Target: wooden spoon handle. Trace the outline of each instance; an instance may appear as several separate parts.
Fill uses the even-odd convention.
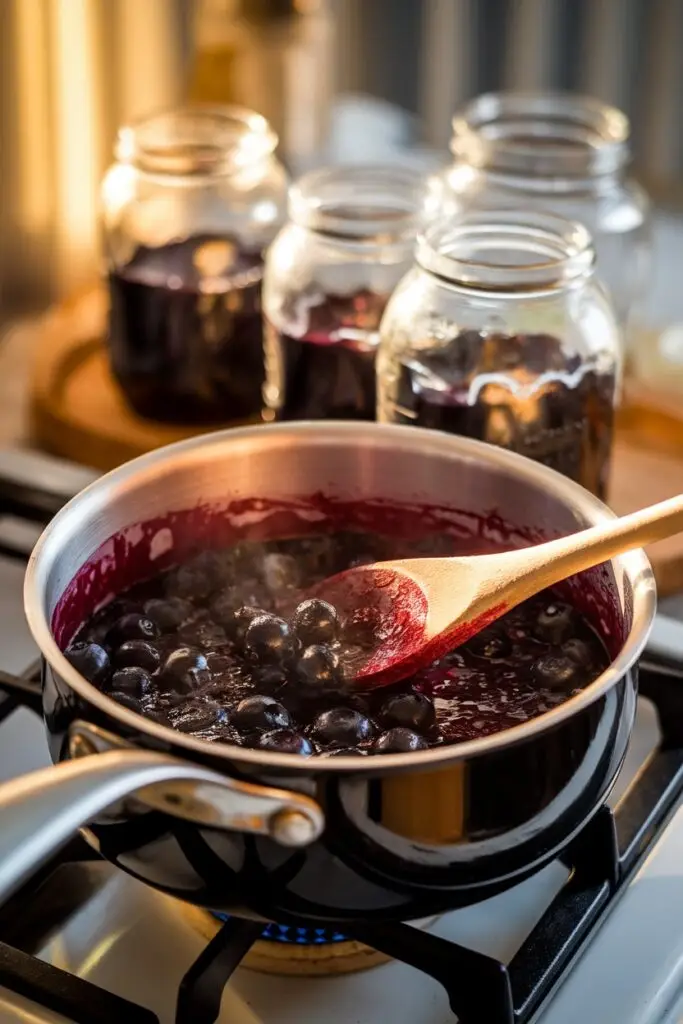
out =
[[[623,552],[652,543],[683,531],[683,494],[619,518],[547,543],[519,551],[520,558],[532,576],[529,580],[530,588],[528,596],[573,574],[604,562]]]

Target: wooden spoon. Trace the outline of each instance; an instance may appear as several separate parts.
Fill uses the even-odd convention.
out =
[[[314,593],[333,604],[353,629],[363,628],[366,634],[363,653],[352,667],[359,688],[381,687],[406,677],[461,644],[527,598],[572,575],[606,561],[623,552],[660,540],[683,530],[683,494],[639,511],[547,543],[500,553],[462,557],[416,558],[382,562],[354,568],[324,580]]]

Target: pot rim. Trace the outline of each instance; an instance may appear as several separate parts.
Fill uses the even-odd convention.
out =
[[[331,758],[283,754],[198,739],[162,725],[121,706],[76,672],[56,643],[44,607],[44,587],[50,565],[58,558],[63,539],[73,532],[72,513],[78,505],[93,510],[104,506],[113,488],[155,477],[170,458],[190,459],[198,449],[228,445],[260,436],[276,437],[282,448],[291,450],[303,436],[313,445],[336,439],[352,444],[355,439],[367,441],[370,430],[380,443],[398,439],[401,445],[445,455],[457,449],[466,459],[481,460],[552,492],[568,507],[584,515],[594,524],[617,517],[606,505],[576,483],[549,468],[509,451],[471,439],[419,427],[376,423],[298,421],[294,423],[260,425],[222,430],[165,446],[133,459],[99,478],[70,500],[49,523],[31,553],[24,580],[24,608],[30,630],[45,660],[76,693],[111,718],[128,727],[191,753],[207,754],[246,766],[311,774],[355,771],[370,774],[385,774],[387,770],[410,767],[424,769],[493,752],[527,740],[560,724],[605,694],[634,665],[645,646],[656,612],[656,589],[651,566],[642,548],[610,560],[625,571],[633,587],[633,623],[618,657],[590,685],[560,705],[519,725],[479,738],[422,751],[373,757],[365,755]]]

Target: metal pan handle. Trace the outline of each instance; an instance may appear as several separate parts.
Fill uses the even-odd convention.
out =
[[[134,749],[94,753],[34,772],[0,786],[0,903],[9,897],[31,874],[59,850],[78,829],[124,798],[129,798],[198,824],[265,835],[288,847],[304,847],[321,835],[325,821],[320,807],[309,797],[285,790],[248,784],[166,755]]]

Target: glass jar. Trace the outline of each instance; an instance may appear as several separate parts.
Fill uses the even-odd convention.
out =
[[[594,99],[569,94],[502,93],[482,95],[465,106],[454,118],[451,148],[455,161],[430,180],[430,202],[447,217],[472,209],[536,209],[561,215],[586,226],[594,239],[600,278],[609,289],[620,324],[632,326],[646,297],[651,252],[649,200],[641,187],[628,176],[630,124],[626,115]]]
[[[263,254],[285,217],[287,176],[274,154],[277,139],[264,117],[242,108],[190,107],[161,114],[119,131],[115,163],[106,174],[102,189],[103,219],[110,299],[108,342],[112,370],[131,406],[140,414],[157,420],[188,423],[212,423],[260,416],[264,373],[261,309]]]
[[[404,168],[357,166],[324,169],[307,174],[289,190],[289,222],[280,232],[267,254],[263,295],[265,330],[266,380],[264,395],[267,416],[281,420],[335,418],[375,420],[375,360],[379,323],[390,294],[410,265],[422,209],[423,181],[417,174]]]
[[[442,225],[432,225],[418,243],[415,265],[395,290],[381,323],[378,362],[378,419],[434,428],[500,445],[553,467],[603,498],[606,490],[613,430],[613,412],[621,376],[619,327],[606,292],[594,277],[595,252],[585,227],[546,213],[474,212]]]

